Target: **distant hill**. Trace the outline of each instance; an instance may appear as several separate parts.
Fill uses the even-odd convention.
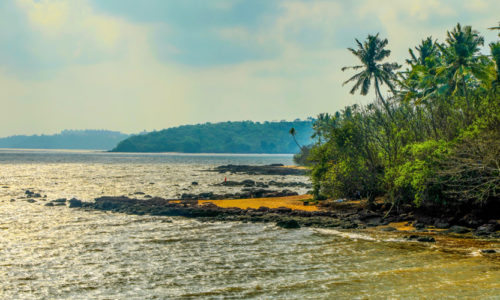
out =
[[[121,132],[102,130],[65,130],[60,133],[52,135],[33,135],[29,136],[23,135],[19,135],[2,138],[0,138],[0,148],[14,148],[37,149],[74,149],[97,150],[108,150],[113,148],[121,141],[130,136]]]
[[[292,127],[296,129],[296,138],[301,145],[311,144],[312,126],[312,120],[303,121],[297,120],[292,122],[285,121],[277,122],[263,122],[263,123],[248,121],[213,123],[181,126],[129,137],[118,144],[112,151],[117,152],[173,152],[196,153],[297,153],[299,149],[289,132]]]

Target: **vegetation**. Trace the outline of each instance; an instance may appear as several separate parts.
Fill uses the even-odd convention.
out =
[[[312,119],[305,121],[296,120],[292,122],[283,121],[279,122],[265,122],[261,123],[248,121],[198,124],[199,125],[188,125],[171,128],[146,134],[133,136],[119,143],[112,151],[119,152],[176,152],[199,153],[295,153],[300,150],[299,143],[308,145],[311,141],[310,137],[312,133]],[[293,140],[288,136],[293,132]]]
[[[396,71],[401,67],[395,63],[382,63],[391,53],[386,48],[388,42],[370,34],[364,44],[356,40],[357,50],[348,48],[362,63],[342,69],[362,70],[344,83],[354,83],[350,93],[358,91],[365,96],[373,85],[376,97],[375,101],[365,106],[357,105],[348,106],[332,115],[320,114],[313,125],[314,146],[307,147],[296,157],[296,161],[312,166],[311,176],[314,184],[314,194],[318,197],[367,197],[372,205],[376,196],[382,196],[396,208],[405,205],[428,207],[443,212],[500,207],[500,41],[489,44],[489,55],[485,54],[483,37],[469,26],[458,25],[448,32],[445,42],[434,41],[431,36],[423,40],[421,44],[410,50],[405,70]],[[382,83],[388,87],[388,95],[384,97],[381,90]]]
[[[20,135],[0,138],[0,148],[14,148],[37,149],[78,149],[107,150],[113,147],[122,140],[128,137],[128,135],[123,133],[113,131],[101,130],[65,130],[60,133],[52,135],[31,135],[33,136]]]

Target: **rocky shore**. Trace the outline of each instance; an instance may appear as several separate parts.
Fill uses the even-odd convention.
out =
[[[286,168],[283,164],[259,165],[234,165],[230,164],[226,165],[219,166],[213,169],[207,170],[208,171],[222,173],[242,174],[253,175],[305,175],[308,170],[296,168]]]
[[[400,223],[412,227],[411,234],[405,237],[408,241],[427,242],[435,242],[431,234],[466,235],[471,237],[492,238],[500,238],[500,225],[495,219],[475,228],[458,225],[450,225],[445,228],[440,228],[434,224],[423,224],[419,216],[411,213],[389,213],[381,211],[374,211],[352,203],[344,203],[333,210],[304,211],[283,207],[274,208],[262,207],[255,209],[250,208],[244,209],[237,207],[222,208],[212,203],[200,203],[196,199],[172,200],[160,198],[142,199],[129,198],[124,196],[96,198],[92,203],[73,199],[67,201],[69,207],[141,215],[170,216],[180,216],[197,219],[204,222],[221,221],[260,222],[273,223],[282,228],[291,228],[310,227],[323,228],[360,229],[376,227],[383,231],[398,231],[389,224]],[[55,203],[50,206],[64,205],[65,199],[58,199],[48,203]]]

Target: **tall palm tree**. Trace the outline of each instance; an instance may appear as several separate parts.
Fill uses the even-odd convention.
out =
[[[298,142],[296,139],[296,131],[294,127],[293,127],[289,130],[290,136],[291,134],[295,142],[301,151],[303,150],[303,148]]]
[[[357,49],[349,48],[347,49],[351,52],[361,61],[361,65],[359,65],[348,67],[343,67],[342,71],[349,69],[357,70],[362,69],[362,71],[356,74],[343,83],[344,85],[350,82],[356,82],[349,93],[354,94],[359,88],[361,96],[367,94],[373,81],[377,98],[381,101],[388,113],[392,117],[392,113],[388,104],[385,100],[380,90],[380,86],[386,84],[393,93],[395,92],[394,82],[396,78],[394,71],[401,67],[396,63],[380,63],[391,54],[391,50],[384,49],[388,43],[387,39],[381,40],[378,33],[374,36],[369,34],[364,44],[357,39],[355,40],[358,47]]]
[[[415,47],[416,53],[410,47],[409,52],[411,58],[406,60],[408,64],[413,65],[411,66],[418,65],[423,65],[429,67],[433,67],[436,63],[436,58],[439,53],[439,49],[437,46],[435,41],[433,41],[432,37],[428,37],[422,41],[420,45]]]
[[[444,56],[444,65],[438,69],[438,75],[444,75],[448,78],[450,91],[452,94],[461,93],[467,98],[467,93],[468,83],[478,80],[483,81],[490,81],[490,75],[487,68],[489,61],[485,56],[480,54],[480,46],[484,46],[484,39],[477,30],[472,30],[471,26],[462,27],[459,22],[452,31],[448,31],[446,42],[449,46],[438,45]]]

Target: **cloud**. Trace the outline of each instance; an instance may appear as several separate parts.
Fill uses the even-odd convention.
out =
[[[407,56],[407,50],[429,35],[443,40],[446,32],[459,21],[471,25],[486,35],[487,41],[497,38],[495,33],[484,29],[498,23],[493,0],[468,1],[434,0],[408,1],[324,1],[320,0],[256,1],[211,1],[197,0],[175,1],[152,0],[138,3],[130,0],[108,1],[75,0],[71,1],[0,1],[0,102],[5,109],[0,110],[0,136],[17,133],[51,133],[66,128],[104,128],[129,132],[158,129],[189,123],[250,119],[259,121],[304,118],[323,112],[333,112],[348,104],[372,101],[370,97],[349,94],[349,87],[341,84],[350,74],[339,71],[342,66],[357,64],[356,60],[345,48],[354,46],[354,38],[362,39],[369,33],[378,33],[389,39],[389,48],[394,51],[390,59],[402,63]]]

